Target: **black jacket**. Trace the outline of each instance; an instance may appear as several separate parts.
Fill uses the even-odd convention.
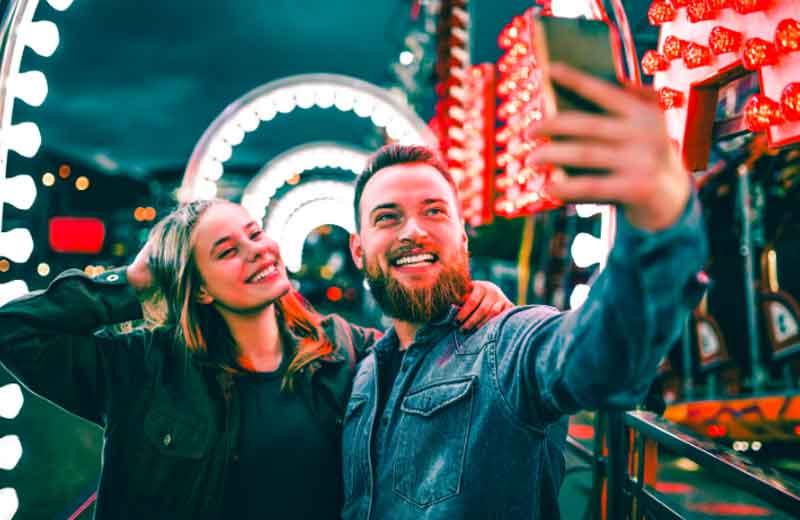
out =
[[[27,387],[60,406],[105,428],[102,471],[95,519],[152,518],[222,518],[225,514],[220,511],[228,463],[236,458],[239,421],[237,395],[232,391],[234,376],[175,343],[172,329],[138,330],[128,334],[113,334],[99,328],[142,317],[139,301],[120,268],[92,279],[74,269],[59,275],[45,291],[37,291],[0,307],[0,359]],[[295,388],[314,410],[322,432],[340,446],[341,426],[356,364],[381,333],[355,326],[334,315],[325,318],[322,325],[336,347],[331,354],[305,367],[295,380]]]

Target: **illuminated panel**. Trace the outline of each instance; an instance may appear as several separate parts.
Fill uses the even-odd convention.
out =
[[[511,218],[557,207],[561,203],[547,194],[546,188],[551,170],[548,166],[534,166],[526,164],[525,158],[540,142],[531,142],[523,135],[534,122],[542,119],[544,104],[543,95],[539,82],[539,74],[534,57],[531,24],[534,8],[531,8],[522,15],[516,17],[504,28],[499,37],[499,45],[505,51],[498,63],[499,78],[497,84],[497,96],[502,101],[497,111],[497,117],[503,124],[496,135],[498,149],[497,164],[500,172],[494,184],[498,194],[494,209],[498,215]]]
[[[666,114],[670,135],[681,144],[687,165],[694,170],[706,168],[711,137],[711,128],[718,86],[750,70],[758,72],[760,91],[746,105],[744,117],[747,128],[753,131],[766,131],[771,145],[780,146],[800,141],[800,98],[797,85],[800,77],[800,0],[772,0],[688,1],[679,7],[665,0],[655,0],[649,10],[650,24],[661,26],[659,51],[645,54],[642,65],[646,73],[654,74],[654,84]]]
[[[58,253],[98,254],[102,249],[105,236],[105,227],[102,220],[94,218],[62,217],[54,217],[49,220],[49,243],[52,250]]]

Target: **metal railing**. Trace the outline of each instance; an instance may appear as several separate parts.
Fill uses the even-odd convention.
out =
[[[568,436],[568,448],[572,454],[593,466],[593,482],[585,517],[599,520],[636,519],[683,519],[688,517],[676,507],[668,504],[653,491],[657,480],[659,446],[673,454],[691,460],[721,482],[751,495],[788,515],[795,515],[800,509],[800,483],[776,471],[756,466],[726,447],[700,438],[686,429],[651,412],[631,411],[627,412],[598,412],[595,417],[595,434],[593,451]]]

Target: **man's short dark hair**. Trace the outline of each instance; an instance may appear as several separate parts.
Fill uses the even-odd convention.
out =
[[[421,163],[427,164],[435,168],[448,183],[452,187],[459,213],[461,212],[458,196],[458,190],[455,182],[442,159],[437,152],[430,148],[418,145],[389,144],[382,147],[368,157],[365,168],[358,176],[355,184],[354,205],[356,229],[360,230],[361,225],[360,212],[360,203],[365,185],[378,171],[391,166],[400,164]]]

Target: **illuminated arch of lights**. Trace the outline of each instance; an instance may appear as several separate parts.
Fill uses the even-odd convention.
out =
[[[290,149],[276,157],[264,165],[245,188],[241,203],[256,220],[263,220],[266,214],[266,209],[275,193],[279,189],[296,176],[308,171],[320,168],[335,168],[344,171],[346,176],[351,173],[352,178],[363,170],[368,154],[364,151],[350,145],[336,142],[311,142]]]
[[[405,144],[435,144],[435,138],[423,120],[405,103],[395,98],[386,90],[364,81],[347,76],[331,74],[309,74],[289,77],[267,83],[249,92],[229,105],[211,124],[197,143],[189,160],[178,197],[182,201],[215,197],[217,189],[216,183],[224,175],[224,164],[232,156],[233,148],[242,142],[246,134],[256,130],[262,122],[270,121],[279,114],[287,114],[297,109],[321,108],[325,109],[332,108],[345,112],[351,111],[360,117],[369,118],[376,127],[383,128],[390,139]]]
[[[338,226],[351,233],[355,230],[354,216],[352,207],[354,194],[354,186],[351,182],[328,180],[315,180],[302,183],[277,200],[264,221],[265,233],[279,244],[283,260],[288,270],[295,272],[300,270],[302,263],[302,252],[305,239],[311,231],[320,226],[328,224]]]
[[[55,22],[44,20],[33,20],[39,0],[12,0],[7,6],[0,27],[0,39],[2,43],[2,61],[0,65],[0,257],[18,264],[25,263],[31,256],[34,245],[30,230],[21,227],[3,231],[3,212],[5,202],[21,210],[29,210],[37,197],[34,179],[28,175],[7,176],[7,153],[11,150],[26,158],[33,158],[40,148],[42,139],[38,126],[30,121],[12,124],[14,103],[16,98],[33,107],[41,106],[48,93],[47,79],[43,72],[35,70],[19,72],[23,53],[27,46],[41,57],[51,57],[59,45],[59,33]],[[0,417],[7,420],[15,419],[23,405],[24,397],[18,384],[12,383],[0,387]],[[0,469],[7,471],[14,469],[24,452],[18,435],[11,434],[0,437]],[[0,488],[0,511],[4,518],[10,518],[18,511],[19,501],[16,490],[12,487]],[[0,305],[28,291],[27,284],[21,279],[0,284]],[[59,11],[67,9],[73,0],[47,0],[51,7]]]

